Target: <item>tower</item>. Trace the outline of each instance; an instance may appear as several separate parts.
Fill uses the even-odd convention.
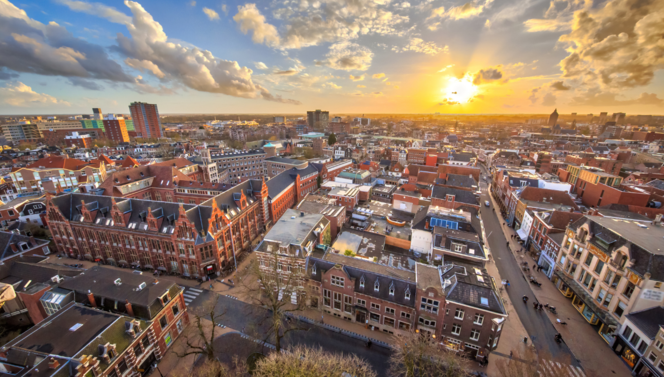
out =
[[[559,116],[556,108],[554,110],[550,115],[547,122],[548,126],[552,127],[556,125],[557,124],[558,116]]]
[[[163,136],[158,109],[156,104],[151,104],[140,102],[133,102],[129,105],[134,127],[138,137],[147,138],[160,138]]]

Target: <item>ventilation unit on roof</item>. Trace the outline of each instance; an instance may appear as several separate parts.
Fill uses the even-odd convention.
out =
[[[123,283],[121,283],[121,278],[118,278],[114,280],[114,284],[117,286],[119,286]]]
[[[147,287],[147,284],[144,282],[143,282],[137,287],[137,291],[139,291]]]

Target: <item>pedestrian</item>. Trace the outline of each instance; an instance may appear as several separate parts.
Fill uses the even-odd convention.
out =
[[[506,280],[506,284],[509,288],[510,285],[509,280]]]
[[[510,358],[514,357],[513,356],[513,352],[514,351],[510,350]]]
[[[528,338],[526,337],[524,337],[524,343],[527,344],[528,342]]]
[[[509,242],[510,241],[506,242],[506,247],[509,247]]]
[[[324,315],[321,315],[321,323],[324,323]]]

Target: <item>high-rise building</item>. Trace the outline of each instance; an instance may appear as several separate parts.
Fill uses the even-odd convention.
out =
[[[122,117],[115,116],[114,114],[109,114],[104,118],[103,122],[106,138],[118,142],[128,142],[130,141],[125,119]]]
[[[623,124],[626,116],[626,113],[613,113],[612,118],[612,120],[618,124]]]
[[[322,131],[328,128],[329,122],[329,111],[314,110],[316,111],[307,111],[307,117],[308,125],[312,128],[317,131]]]
[[[93,108],[93,119],[100,120],[102,119],[102,113],[101,108]]]
[[[156,104],[151,104],[140,102],[132,102],[129,107],[137,137],[146,138],[159,138],[163,136],[158,109]]]
[[[550,115],[547,122],[548,126],[552,127],[556,125],[558,120],[559,114],[558,116],[557,109],[555,109]]]
[[[599,116],[599,124],[603,125],[604,124],[606,123],[608,114],[607,112],[601,112]]]

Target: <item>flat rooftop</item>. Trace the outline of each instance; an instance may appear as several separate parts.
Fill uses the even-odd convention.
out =
[[[355,253],[360,257],[365,258],[375,258],[380,259],[385,243],[385,236],[374,233],[349,229],[343,231],[337,238],[332,247],[334,249],[343,254],[346,250],[350,250]]]
[[[320,214],[308,214],[298,211],[289,208],[270,230],[264,238],[267,241],[278,242],[282,244],[299,244],[303,242],[319,221],[323,220],[327,223],[329,221]]]
[[[44,320],[14,341],[10,342],[8,346],[17,347],[38,352],[68,357],[73,357],[85,346],[116,321],[122,318],[121,316],[77,305],[71,305]]]
[[[657,255],[664,255],[664,225],[657,226],[652,224],[646,224],[634,221],[609,218],[597,216],[586,216],[591,220],[616,234],[650,252]]]

